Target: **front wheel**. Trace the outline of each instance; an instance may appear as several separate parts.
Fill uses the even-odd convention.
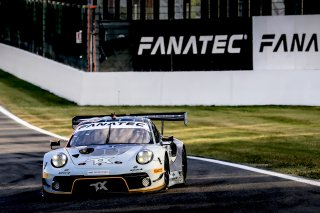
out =
[[[182,154],[182,169],[183,179],[183,183],[181,184],[185,185],[186,184],[187,172],[187,155],[185,147],[183,147]]]
[[[167,189],[169,185],[169,180],[170,172],[169,161],[167,155],[165,156],[164,167],[164,183],[165,187],[163,188]]]

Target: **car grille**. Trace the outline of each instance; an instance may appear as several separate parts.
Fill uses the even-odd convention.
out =
[[[53,188],[54,190],[64,192],[70,192],[74,193],[83,192],[127,192],[134,189],[143,188],[142,181],[144,178],[148,177],[148,173],[137,173],[133,174],[117,176],[58,176],[54,177],[53,181],[59,183],[59,190]]]
[[[74,184],[74,188],[73,193],[77,193],[86,192],[92,193],[99,192],[99,193],[106,192],[128,192],[128,188],[124,180],[125,179],[119,178],[91,178],[87,179],[77,179]]]

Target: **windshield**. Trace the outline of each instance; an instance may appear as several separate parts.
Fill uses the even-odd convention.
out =
[[[96,129],[84,130],[76,132],[73,136],[70,142],[70,146],[85,146],[91,145],[114,144],[146,144],[151,142],[150,132],[143,128],[112,128],[109,124],[106,128],[100,129]]]

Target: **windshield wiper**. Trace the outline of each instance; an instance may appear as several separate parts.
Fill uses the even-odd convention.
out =
[[[110,142],[109,141],[111,133],[111,122],[109,125],[109,129],[108,134],[106,140],[105,144],[106,142],[106,144]]]

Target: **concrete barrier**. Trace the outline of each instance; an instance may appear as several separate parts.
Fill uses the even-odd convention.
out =
[[[0,68],[22,79],[34,84],[59,96],[81,105],[320,105],[320,70],[265,70],[243,71],[225,71],[221,72],[213,71],[167,72],[117,72],[87,73],[28,52],[0,43]]]

